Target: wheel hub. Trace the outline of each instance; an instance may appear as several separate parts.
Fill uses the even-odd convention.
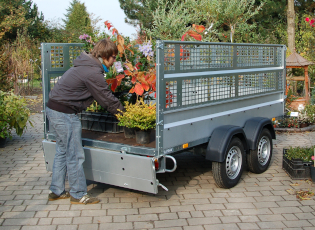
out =
[[[242,163],[242,159],[241,150],[237,147],[235,146],[231,148],[227,155],[226,160],[226,171],[227,175],[230,179],[234,179],[238,176],[241,169]]]
[[[270,142],[268,138],[264,136],[260,139],[258,147],[258,161],[261,165],[265,165],[268,161],[270,156]]]

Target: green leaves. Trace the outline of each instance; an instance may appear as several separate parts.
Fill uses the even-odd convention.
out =
[[[21,136],[27,127],[27,123],[33,126],[32,122],[29,120],[30,112],[26,105],[27,105],[25,99],[21,97],[14,94],[13,91],[7,93],[0,90],[0,137],[6,137],[13,138],[11,133],[14,128],[17,135]]]

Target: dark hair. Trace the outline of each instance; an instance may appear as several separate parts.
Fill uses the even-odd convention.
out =
[[[118,54],[118,50],[117,47],[114,42],[109,39],[103,39],[99,41],[98,41],[94,47],[91,53],[94,57],[98,58],[101,57],[107,59],[109,59],[110,56],[116,55]]]

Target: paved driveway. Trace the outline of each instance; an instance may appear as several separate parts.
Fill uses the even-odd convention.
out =
[[[315,202],[313,197],[309,200],[300,201],[296,198],[295,191],[313,189],[314,185],[308,181],[292,181],[288,175],[282,170],[282,151],[284,147],[293,146],[310,146],[315,144],[315,132],[287,134],[278,134],[274,144],[274,153],[271,165],[264,174],[256,174],[245,172],[239,184],[231,189],[225,189],[217,188],[212,177],[211,163],[207,162],[200,156],[195,156],[190,153],[184,153],[176,156],[178,163],[178,168],[175,173],[159,174],[157,179],[169,189],[168,193],[162,190],[156,195],[130,190],[103,184],[90,184],[88,188],[90,193],[101,198],[101,203],[93,205],[71,205],[69,200],[64,200],[48,202],[47,197],[52,173],[46,171],[41,144],[43,136],[43,120],[41,114],[36,114],[31,116],[34,123],[34,128],[30,127],[22,137],[15,137],[7,143],[7,147],[0,150],[0,230],[7,229],[38,229],[42,230],[51,229],[86,229],[90,230],[117,229],[182,229],[186,230],[213,229],[315,229]]]

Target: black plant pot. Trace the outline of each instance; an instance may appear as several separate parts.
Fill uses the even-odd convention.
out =
[[[135,130],[136,129],[132,128],[124,127],[124,132],[125,138],[135,138],[136,137]]]
[[[310,166],[311,177],[313,184],[315,181],[315,167],[314,166]]]
[[[4,138],[0,137],[0,148],[4,148],[6,143],[6,138]]]
[[[137,130],[136,133],[136,142],[139,144],[146,144],[150,143],[150,138],[151,130]]]

